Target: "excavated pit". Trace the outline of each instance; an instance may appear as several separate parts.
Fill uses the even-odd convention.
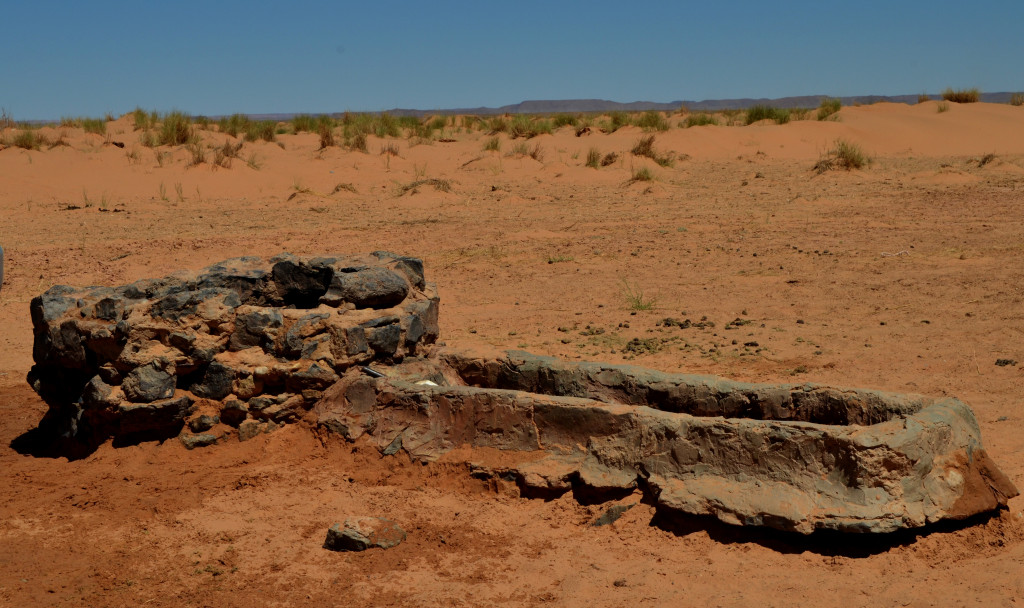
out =
[[[1002,508],[1018,491],[987,456],[973,412],[962,401],[806,384],[763,385],[599,363],[571,363],[519,351],[475,353],[432,346],[437,337],[438,298],[418,259],[378,252],[363,256],[238,258],[199,271],[117,287],[53,287],[32,302],[35,363],[28,380],[51,407],[31,439],[33,453],[82,457],[109,439],[117,445],[178,437],[186,447],[196,448],[235,438],[243,441],[284,424],[314,425],[352,441],[369,441],[388,457],[403,451],[417,461],[433,461],[463,446],[504,450],[516,464],[495,468],[474,466],[475,473],[515,479],[525,496],[552,497],[571,491],[588,500],[605,500],[643,488],[662,512],[709,515],[731,524],[765,526],[803,533],[824,529],[854,532],[889,532]]]

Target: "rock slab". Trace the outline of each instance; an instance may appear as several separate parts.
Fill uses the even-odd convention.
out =
[[[406,532],[396,523],[388,519],[373,517],[357,517],[347,519],[341,524],[336,523],[330,527],[323,547],[333,551],[363,551],[375,547],[388,549],[398,545],[406,539]]]

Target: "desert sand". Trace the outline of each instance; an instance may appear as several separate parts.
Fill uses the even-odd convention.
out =
[[[51,140],[64,131],[69,145],[42,150],[0,149],[0,240],[7,258],[0,302],[0,606],[254,606],[354,605],[405,606],[661,606],[1015,606],[1024,603],[1024,497],[990,517],[879,538],[827,535],[804,537],[732,527],[702,519],[659,521],[650,505],[640,503],[610,527],[589,525],[607,506],[521,498],[515,485],[474,479],[458,457],[426,466],[382,457],[373,449],[294,425],[243,443],[231,440],[189,452],[177,440],[118,448],[107,445],[83,460],[37,458],[14,451],[10,442],[35,426],[47,408],[24,381],[33,359],[29,301],[53,284],[116,285],[244,255],[351,253],[386,250],[422,258],[441,295],[441,340],[452,346],[517,348],[568,359],[599,360],[755,382],[811,382],[931,395],[955,395],[974,407],[988,453],[1019,487],[1024,482],[1024,107],[926,102],[845,107],[834,121],[675,128],[656,134],[655,149],[677,156],[670,168],[629,153],[644,131],[633,126],[577,136],[570,126],[527,140],[500,135],[501,151],[484,151],[489,134],[450,127],[441,142],[369,137],[368,152],[320,146],[316,134],[281,134],[277,143],[247,142],[229,168],[190,163],[185,147],[144,147],[129,115],[107,124],[107,138],[74,128],[43,128]],[[395,548],[348,555],[321,548],[329,525],[360,514],[387,517],[403,525],[409,539]],[[873,161],[862,170],[815,172],[811,168],[839,137],[858,145]],[[616,163],[595,169],[584,165],[590,148],[619,154]],[[714,320],[715,328],[664,327],[665,317]],[[228,136],[200,130],[205,146],[221,145]],[[630,181],[641,166],[650,169],[654,181]],[[523,140],[539,157],[509,153]],[[653,340],[649,349],[627,349],[631,339]],[[736,317],[754,321],[735,330],[723,327]],[[448,181],[448,192],[422,183],[430,179]],[[399,155],[379,153],[390,143]]]

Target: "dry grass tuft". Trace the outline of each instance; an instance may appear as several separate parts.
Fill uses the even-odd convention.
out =
[[[946,88],[941,95],[943,100],[958,103],[977,103],[980,99],[980,91],[978,88],[964,89],[959,89],[955,90],[951,88]]]
[[[836,139],[834,148],[825,155],[814,165],[813,170],[820,174],[833,170],[843,169],[847,170],[860,169],[869,164],[870,160],[857,145],[842,139]]]

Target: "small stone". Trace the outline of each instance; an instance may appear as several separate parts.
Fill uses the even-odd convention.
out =
[[[187,449],[191,450],[197,447],[204,447],[215,444],[219,438],[217,435],[211,434],[197,434],[193,435],[183,435],[179,438],[181,442]]]
[[[137,368],[128,374],[122,385],[125,395],[130,401],[138,403],[148,403],[173,396],[176,383],[176,378],[172,371],[167,370],[161,361],[157,360]]]
[[[220,417],[224,423],[237,428],[246,418],[248,414],[248,408],[246,404],[236,399],[232,399],[227,402],[222,409]]]
[[[212,416],[204,414],[192,420],[188,423],[190,429],[195,433],[202,433],[210,429],[220,421],[218,416]]]
[[[386,549],[396,546],[406,539],[406,532],[393,521],[384,518],[368,517],[347,518],[343,524],[335,524],[330,527],[323,547],[333,551],[362,551],[374,547]]]
[[[255,420],[245,420],[239,424],[238,428],[239,438],[240,441],[247,441],[266,431],[267,425]]]
[[[592,522],[591,526],[598,527],[608,525],[615,522],[625,513],[630,509],[634,507],[638,503],[631,503],[633,504],[618,505],[614,505],[610,507],[596,519]]]

